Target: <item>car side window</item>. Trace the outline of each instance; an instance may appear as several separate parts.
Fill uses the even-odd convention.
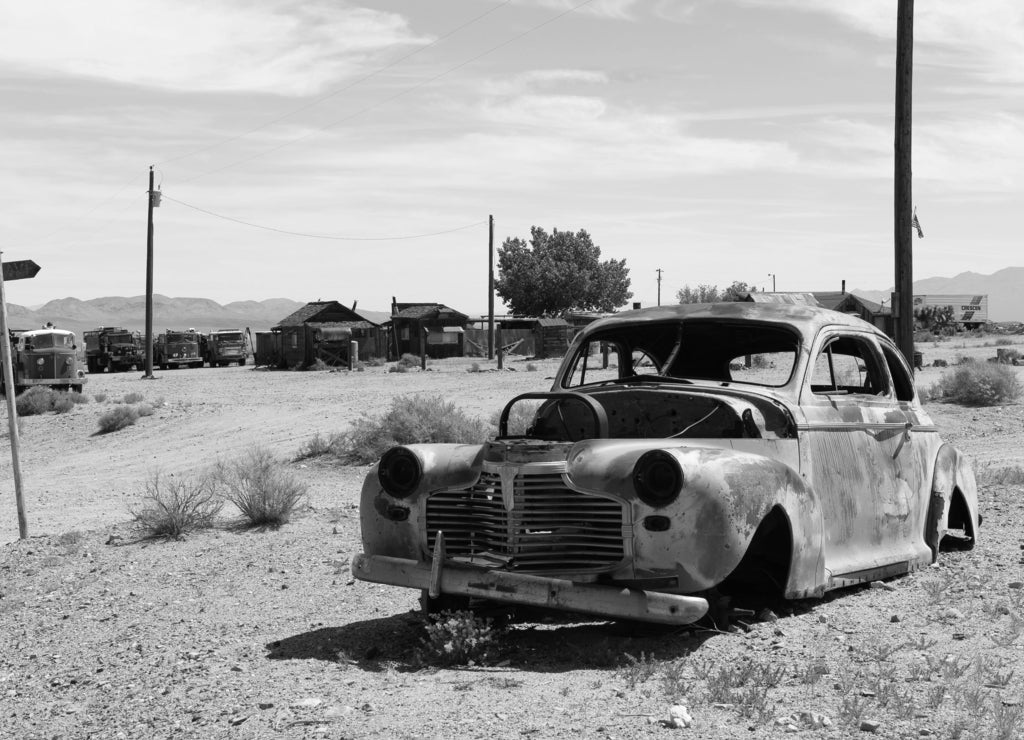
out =
[[[624,350],[615,343],[595,342],[588,342],[581,347],[574,364],[572,372],[565,387],[573,388],[588,384],[620,378],[620,368],[623,364],[623,358]],[[632,359],[629,354],[625,354],[624,360],[626,368],[630,368],[632,364]]]
[[[913,380],[910,374],[896,349],[883,343],[882,349],[889,372],[893,380],[894,389],[897,400],[904,401],[913,401],[915,394],[915,390]]]
[[[841,336],[828,339],[815,359],[811,376],[811,392],[821,395],[846,395],[850,394],[871,395],[885,394],[887,390],[887,383],[869,343],[857,337],[847,336]]]

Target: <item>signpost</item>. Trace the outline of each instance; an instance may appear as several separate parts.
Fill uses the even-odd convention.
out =
[[[16,261],[4,264],[0,253],[0,362],[2,369],[8,416],[12,461],[20,539],[27,539],[28,535],[27,521],[24,508],[19,453],[19,436],[11,349],[4,282],[8,280],[27,279],[33,278],[40,271],[40,266],[30,260]]]

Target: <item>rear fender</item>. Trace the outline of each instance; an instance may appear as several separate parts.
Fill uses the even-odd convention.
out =
[[[941,539],[949,525],[949,517],[954,493],[958,491],[968,512],[970,531],[966,533],[977,543],[979,524],[979,512],[976,480],[969,459],[953,446],[948,444],[943,444],[937,453],[934,469],[929,512],[926,522],[925,540],[933,554],[933,563],[937,558]]]

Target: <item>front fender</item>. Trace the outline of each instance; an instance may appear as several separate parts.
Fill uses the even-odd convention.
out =
[[[785,595],[794,598],[824,593],[823,527],[821,507],[813,490],[786,460],[795,458],[795,440],[743,440],[744,450],[731,447],[728,440],[720,440],[721,446],[665,441],[628,441],[589,441],[576,444],[570,454],[567,475],[574,488],[624,497],[631,509],[634,577],[677,576],[681,592],[701,591],[720,584],[737,567],[762,522],[775,509],[781,510],[789,525],[791,537],[790,567]],[[684,481],[677,500],[666,506],[655,508],[637,498],[631,471],[642,454],[652,449],[662,449],[678,460]],[[661,526],[667,518],[667,529],[651,531],[648,526],[651,517],[660,517]]]
[[[480,445],[438,444],[419,444],[406,446],[418,459],[423,473],[416,490],[404,498],[397,498],[384,491],[378,479],[378,464],[372,467],[363,482],[360,503],[360,515],[363,549],[366,554],[415,559],[425,557],[425,544],[421,539],[422,500],[429,492],[443,488],[468,488],[475,483],[480,474],[484,447]]]

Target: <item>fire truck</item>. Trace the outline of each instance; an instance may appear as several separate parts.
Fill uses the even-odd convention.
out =
[[[83,333],[83,339],[85,344],[86,362],[89,373],[99,373],[104,371],[119,372],[142,366],[144,359],[144,343],[141,334],[117,327],[103,327]]]
[[[10,331],[14,391],[16,394],[32,386],[44,386],[81,392],[83,385],[87,380],[78,360],[76,338],[73,332],[48,327],[40,330],[20,331]],[[0,393],[6,393],[5,381],[0,373]]]
[[[188,367],[197,368],[202,367],[204,361],[200,351],[200,334],[194,329],[190,328],[186,330],[167,330],[156,338],[153,351],[154,361],[161,369],[167,369],[171,367]]]
[[[241,329],[222,329],[205,334],[203,348],[203,358],[211,367],[220,366],[226,366],[233,362],[237,362],[240,367],[246,364],[248,349],[245,335]]]

